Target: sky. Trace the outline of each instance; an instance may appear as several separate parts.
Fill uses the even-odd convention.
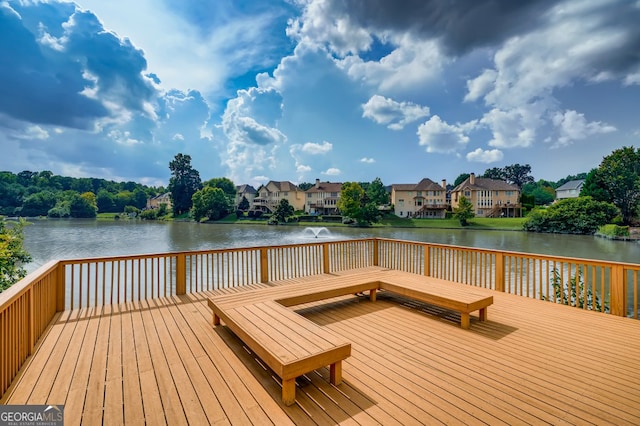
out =
[[[50,171],[60,175],[136,182],[165,187],[170,177],[168,165],[177,153],[188,154],[203,180],[225,176],[237,183],[257,186],[270,180],[364,182],[380,177],[384,184],[415,183],[424,178],[452,183],[462,173],[482,174],[487,169],[515,164],[531,164],[533,178],[554,181],[596,168],[605,156],[624,146],[640,147],[640,0],[569,0],[565,1],[459,0],[135,0],[0,0],[0,171]]]

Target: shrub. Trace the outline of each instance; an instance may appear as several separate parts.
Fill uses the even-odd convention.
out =
[[[523,225],[524,231],[575,234],[594,234],[598,228],[608,223],[618,215],[618,209],[611,203],[596,201],[589,197],[579,197],[577,198],[562,200],[545,209],[535,209],[529,215],[527,220]]]
[[[140,214],[140,218],[144,220],[156,220],[158,217],[158,211],[154,209],[149,209],[142,211]]]

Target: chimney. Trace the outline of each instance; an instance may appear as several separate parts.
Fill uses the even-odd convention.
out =
[[[320,179],[316,178],[315,187],[318,188],[319,188],[320,183]]]
[[[444,179],[441,181],[441,185],[446,191],[446,179]]]
[[[475,175],[474,173],[470,173],[469,180],[470,185],[475,185]]]

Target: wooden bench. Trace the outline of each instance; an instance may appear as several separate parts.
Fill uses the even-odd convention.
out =
[[[295,403],[295,378],[329,364],[331,384],[339,385],[342,378],[342,361],[351,355],[351,346],[349,342],[292,311],[286,307],[352,294],[368,292],[371,301],[376,301],[377,290],[383,290],[459,312],[461,316],[461,327],[468,330],[470,323],[470,313],[478,310],[480,322],[487,320],[487,307],[493,303],[493,297],[472,292],[465,285],[399,271],[382,270],[332,277],[323,276],[316,281],[306,281],[298,283],[258,289],[210,298],[208,303],[213,312],[213,324],[219,325],[221,320],[282,379],[282,400],[287,406]]]
[[[265,301],[221,310],[214,302],[210,303],[214,312],[214,324],[219,324],[221,319],[246,345],[282,379],[282,400],[285,405],[292,405],[295,401],[295,378],[324,366],[330,365],[330,382],[335,385],[340,385],[342,378],[342,367],[341,362],[351,355],[351,344],[347,341],[290,310],[274,301]]]
[[[487,307],[493,303],[493,296],[471,292],[469,286],[430,277],[418,276],[414,274],[403,273],[390,275],[380,282],[380,289],[392,292],[402,296],[454,311],[459,312],[461,316],[461,327],[467,330],[470,326],[470,313],[479,311],[479,321],[487,321]]]

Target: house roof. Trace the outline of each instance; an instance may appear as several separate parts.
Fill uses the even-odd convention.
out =
[[[581,179],[577,180],[572,180],[565,183],[556,189],[556,191],[571,190],[576,190],[581,188],[585,181],[584,179]]]
[[[471,176],[453,189],[453,192],[462,191],[463,189],[478,190],[494,190],[513,191],[511,190],[520,191],[517,185],[507,183],[506,181],[495,179],[475,177],[474,184],[470,184]]]
[[[269,181],[268,183],[263,185],[258,188],[258,192],[263,188],[267,188],[267,190],[271,191],[270,187],[274,188],[278,191],[299,191],[299,189],[296,185],[289,181]]]
[[[246,184],[241,185],[237,186],[236,187],[236,191],[241,194],[243,193],[256,194],[257,192],[255,188],[250,185]]]
[[[392,189],[396,191],[441,191],[446,189],[440,185],[427,178],[423,178],[419,183],[415,184],[396,184],[392,185]]]
[[[317,182],[315,185],[305,191],[305,192],[309,193],[326,192],[341,192],[342,183],[334,182]]]

